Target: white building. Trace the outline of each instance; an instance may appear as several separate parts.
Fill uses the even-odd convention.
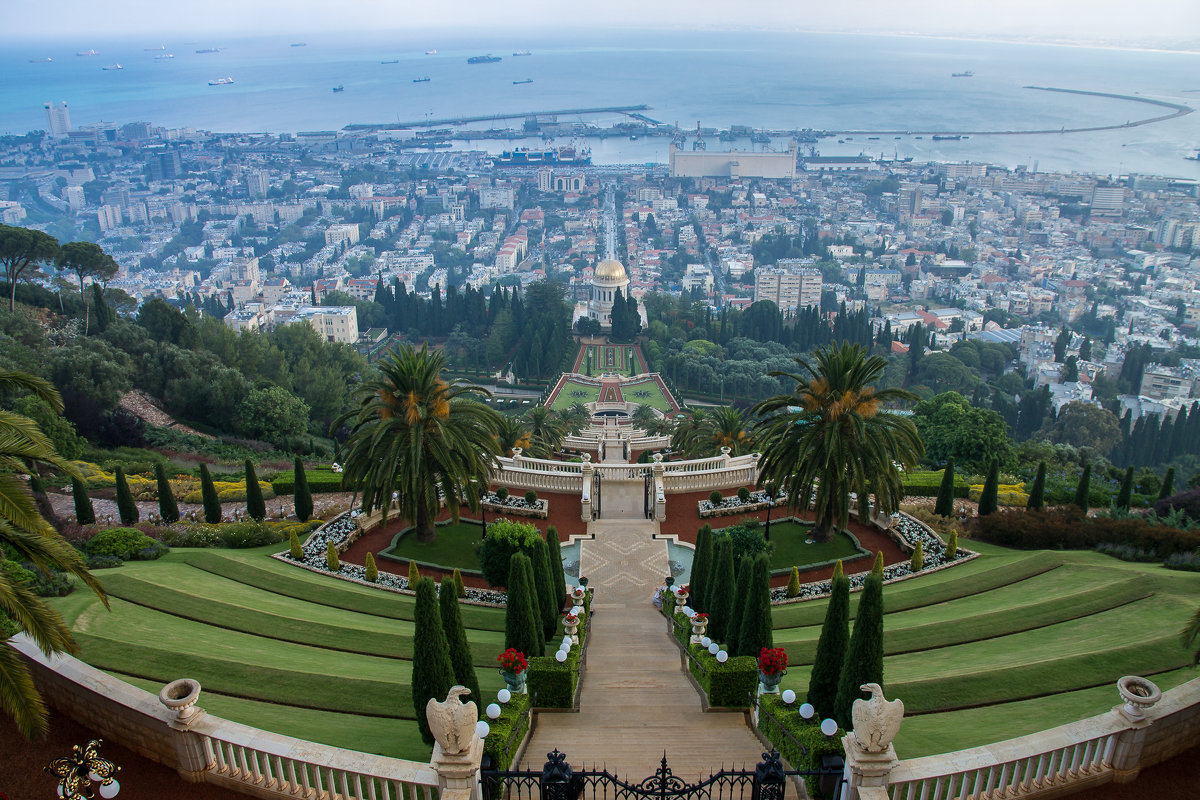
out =
[[[57,139],[65,138],[71,130],[70,116],[66,100],[57,105],[48,102],[44,104],[47,117],[47,131],[50,137]]]
[[[819,306],[822,292],[822,275],[819,270],[810,268],[798,268],[782,269],[766,267],[761,267],[755,270],[755,301],[768,300],[773,302],[782,310],[793,310],[809,306]]]

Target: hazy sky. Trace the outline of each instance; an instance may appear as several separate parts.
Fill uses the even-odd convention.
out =
[[[4,37],[194,33],[257,34],[425,28],[430,27],[596,28],[600,27],[818,29],[903,32],[942,35],[1056,36],[1073,39],[1200,41],[1200,3],[1196,0],[877,0],[675,0],[420,0],[351,0],[337,4],[324,0],[108,0],[0,0]]]

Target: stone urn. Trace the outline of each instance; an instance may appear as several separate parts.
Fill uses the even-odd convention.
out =
[[[507,689],[513,694],[525,693],[526,687],[526,671],[516,673],[501,669],[499,672],[505,682]]]
[[[160,702],[168,708],[176,712],[176,718],[169,723],[173,728],[186,729],[205,712],[196,706],[201,690],[201,686],[199,682],[193,679],[178,679],[164,686],[159,695]]]
[[[680,587],[674,592],[676,599],[676,607],[681,608],[687,605],[690,594],[688,587]]]
[[[777,673],[773,675],[769,675],[759,670],[759,679],[758,694],[776,694],[780,693],[779,686],[786,672],[786,670]]]
[[[700,645],[706,634],[706,631],[709,620],[707,614],[698,613],[691,616],[691,621],[692,635],[689,641],[692,644]]]
[[[1124,676],[1117,681],[1118,692],[1125,702],[1119,709],[1120,713],[1132,722],[1140,722],[1146,720],[1145,711],[1159,701],[1162,696],[1161,690],[1152,682],[1148,679],[1136,676]]]
[[[570,636],[573,644],[579,644],[578,630],[579,624],[579,618],[572,614],[564,615],[564,630],[566,634]]]
[[[587,591],[582,587],[575,587],[570,594],[570,598],[573,604],[578,606],[582,606]]]

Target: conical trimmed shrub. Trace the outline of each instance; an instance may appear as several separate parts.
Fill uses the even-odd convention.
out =
[[[1157,499],[1162,500],[1173,495],[1173,487],[1175,475],[1175,467],[1170,467],[1167,471],[1162,483]]]
[[[531,591],[531,602],[536,622],[540,623],[540,601],[537,595],[537,585],[532,558],[528,558],[524,567],[528,584]],[[536,648],[531,655],[540,656],[544,654],[547,639],[542,626],[538,623],[535,627],[536,639]]]
[[[505,619],[505,649],[513,648],[528,656],[542,655],[538,645],[538,634],[541,628],[540,620],[537,615],[534,594],[534,587],[530,579],[531,567],[528,556],[519,552],[513,555],[510,561]]]
[[[251,519],[261,521],[266,519],[266,509],[264,497],[256,476],[253,463],[250,459],[246,459],[245,468],[247,514]]]
[[[1115,504],[1118,509],[1123,509],[1127,510],[1130,506],[1134,479],[1134,467],[1129,465],[1123,478]]]
[[[708,588],[707,584],[714,554],[712,535],[712,529],[710,525],[704,525],[699,529],[694,553],[690,579],[690,595],[689,600],[693,608],[699,611],[708,612]]]
[[[744,655],[740,646],[741,624],[745,611],[745,607],[749,594],[753,568],[753,557],[745,555],[738,561],[733,599],[730,609],[730,615],[727,624],[725,641],[727,653],[731,656]]]
[[[949,459],[944,470],[935,506],[934,513],[944,517],[949,517],[953,515],[954,507],[954,464],[953,459]]]
[[[72,477],[72,492],[77,523],[81,525],[95,524],[95,513],[85,484],[77,478]]]
[[[720,536],[718,540],[715,549],[710,588],[706,600],[709,617],[708,636],[721,644],[727,642],[729,621],[732,614],[732,607],[735,588],[734,584],[735,580],[732,553],[732,543],[728,536]]]
[[[1044,508],[1044,501],[1046,470],[1046,465],[1043,460],[1039,465],[1029,496],[1026,509],[1031,510],[1042,511]]]
[[[434,583],[430,578],[419,580],[415,588],[413,655],[411,690],[418,725],[422,739],[429,745],[435,740],[427,723],[425,708],[429,699],[444,700],[449,690],[454,684],[454,673],[447,640],[443,627]]]
[[[946,556],[949,561],[955,558],[957,554],[958,544],[958,533],[956,528],[950,531],[947,541],[946,548]]]
[[[531,555],[531,563],[533,568],[535,585],[542,628],[544,638],[548,639],[553,636],[558,625],[561,603],[555,603],[554,598],[555,590],[549,564],[549,549],[546,543],[539,539]]]
[[[863,697],[860,686],[869,683],[876,683],[883,687],[883,557],[878,553],[874,568],[865,580],[847,653],[846,662],[840,677],[837,696],[834,706],[834,718],[842,728],[852,729],[851,708],[854,700]]]
[[[331,541],[327,543],[326,563],[328,571],[335,572],[340,571],[340,560],[335,544]]]
[[[303,561],[303,550],[296,531],[292,530],[289,534],[289,553],[291,558],[296,561]]]
[[[452,579],[454,581],[456,597],[460,598],[465,598],[466,594],[466,589],[460,569],[455,568],[453,572]]]
[[[210,473],[206,464],[201,463],[200,468],[201,490],[205,522],[209,524],[216,524],[221,522],[222,516],[222,507]]]
[[[156,484],[159,508],[159,516],[165,522],[170,523],[178,521],[180,517],[178,505],[173,493],[163,464],[158,462],[155,466]]]
[[[306,523],[311,517],[313,512],[313,500],[311,491],[307,481],[305,468],[300,457],[296,456],[294,464],[294,508],[297,519]]]
[[[1089,506],[1090,482],[1092,466],[1089,462],[1084,467],[1075,495],[1074,502],[1077,506],[1086,512]]]
[[[446,576],[442,579],[439,591],[439,606],[443,628],[447,640],[450,659],[452,665],[455,683],[466,687],[472,691],[469,698],[479,705],[484,705],[472,658],[472,654],[462,620],[453,577]]]
[[[800,591],[799,572],[797,566],[793,566],[787,587],[786,594],[788,598],[793,598],[798,596]]]
[[[910,559],[910,566],[914,574],[922,570],[924,561],[923,546],[922,541],[917,541]]]
[[[118,466],[115,470],[116,496],[119,517],[123,525],[129,526],[137,523],[140,518],[140,513],[130,491],[126,477],[122,468]]]
[[[548,558],[556,601],[556,612],[561,612],[566,600],[566,576],[563,567],[562,555],[556,526],[551,525],[547,528],[546,539],[548,550]]]
[[[996,512],[998,508],[998,494],[999,466],[998,462],[992,461],[980,496],[978,512],[979,516],[984,516]]]
[[[421,577],[417,563],[413,560],[410,560],[408,566],[408,580],[410,588],[413,586],[419,581]]]
[[[747,596],[740,625],[740,633],[738,639],[739,654],[757,658],[763,648],[773,648],[773,633],[770,591],[770,578],[769,555],[761,553],[753,559]]]
[[[378,582],[378,569],[372,552],[367,552],[364,561],[365,580],[372,583]]]
[[[842,562],[838,560],[831,581],[831,596],[818,642],[807,695],[807,702],[814,706],[818,719],[829,718],[833,716],[840,675],[844,663],[849,636],[849,599],[850,583],[843,570]]]

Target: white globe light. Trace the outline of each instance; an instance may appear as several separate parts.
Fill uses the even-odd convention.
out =
[[[725,650],[720,650],[716,655],[716,660],[720,663],[725,663],[728,659],[728,654]]]
[[[696,612],[688,606],[685,605],[680,609],[683,614],[689,618],[693,616]]]
[[[62,799],[65,795],[64,789],[61,785],[57,787],[57,796]]]
[[[511,692],[507,689],[502,689],[497,692],[497,698],[501,704],[502,703],[507,704],[511,699]]]
[[[800,706],[799,711],[802,718],[806,720],[812,719],[815,713],[814,707],[810,704],[806,702]]]
[[[820,729],[823,734],[827,736],[832,736],[838,731],[838,724],[833,720],[827,718],[821,722]]]
[[[563,663],[567,660],[568,656],[567,651],[563,650],[558,650],[555,655],[555,658],[558,663]]]
[[[116,780],[112,780],[110,784],[101,784],[99,791],[100,796],[106,800],[115,797],[118,793],[120,789],[120,785]]]
[[[711,637],[706,636],[701,639],[701,645],[707,649],[712,643]]]
[[[790,705],[795,701],[796,697],[795,692],[790,689],[782,691],[781,698],[784,703]]]
[[[720,649],[719,645],[715,642],[710,640],[710,643],[707,648],[709,653],[715,656]]]
[[[490,731],[490,725],[485,721],[481,720],[477,722],[476,731],[478,738],[485,739]]]
[[[583,607],[576,605],[571,609],[571,613],[578,616],[584,613]]]
[[[501,707],[496,703],[490,703],[486,709],[486,715],[493,720],[499,717],[501,713]]]
[[[88,779],[94,782],[99,782],[103,780],[104,777],[93,771],[89,773]]]

